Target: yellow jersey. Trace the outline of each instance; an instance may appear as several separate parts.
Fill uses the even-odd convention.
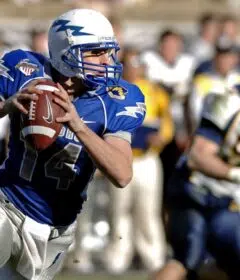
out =
[[[151,82],[145,79],[139,79],[134,82],[141,90],[144,95],[145,99],[146,109],[146,114],[145,119],[141,127],[138,128],[133,136],[132,146],[134,155],[141,155],[150,149],[155,151],[159,153],[167,143],[171,141],[173,137],[174,131],[174,126],[173,121],[171,115],[169,111],[169,107],[170,99],[167,92],[162,88]],[[162,141],[165,144],[157,147],[150,147],[147,140],[150,133],[155,133],[157,132],[160,134]]]

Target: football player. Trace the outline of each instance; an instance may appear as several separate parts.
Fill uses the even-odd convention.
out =
[[[77,214],[81,211],[82,205],[86,198],[87,187],[97,166],[119,189],[125,187],[132,178],[132,165],[131,134],[143,121],[145,114],[144,98],[138,87],[121,79],[122,67],[117,58],[119,48],[110,23],[101,13],[86,9],[75,9],[67,12],[54,20],[49,30],[49,59],[37,53],[20,50],[13,51],[5,55],[0,62],[0,94],[6,100],[0,103],[0,117],[9,114],[11,122],[11,131],[8,157],[0,171],[0,268],[0,279],[52,279],[59,270],[66,252],[73,240]],[[20,115],[28,113],[24,105],[27,101],[36,100],[42,92],[35,87],[41,79],[50,79],[57,83],[59,91],[55,92],[55,102],[65,110],[66,114],[56,120],[64,124],[63,128],[54,144],[39,153],[28,145],[22,136]],[[116,88],[122,92],[121,99],[115,92]]]
[[[237,46],[228,40],[219,40],[215,46],[215,55],[213,59],[205,62],[201,64],[197,67],[190,92],[187,102],[186,101],[188,115],[186,118],[189,123],[189,130],[190,136],[199,123],[202,109],[203,101],[207,94],[212,91],[216,93],[223,94],[226,88],[240,83],[240,73],[238,65],[239,63],[239,50]]]
[[[226,91],[225,94],[208,94],[204,101],[202,117],[200,124],[195,133],[189,152],[180,158],[170,183],[169,194],[169,202],[171,206],[171,212],[169,218],[169,238],[174,254],[174,260],[170,262],[154,276],[155,280],[167,279],[172,280],[184,279],[188,275],[193,277],[207,255],[212,255],[221,269],[227,273],[230,279],[239,279],[240,253],[240,170],[239,130],[240,112],[240,85]]]

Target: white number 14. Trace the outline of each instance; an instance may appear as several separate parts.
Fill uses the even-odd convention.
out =
[[[51,178],[56,180],[56,189],[67,190],[72,182],[74,181],[76,174],[77,170],[75,166],[77,160],[83,147],[72,143],[68,143],[63,149],[56,153],[46,162],[44,166],[45,170],[45,175],[47,178]],[[35,150],[28,146],[25,141],[25,150],[20,170],[19,174],[24,180],[31,181],[38,158],[38,154]]]

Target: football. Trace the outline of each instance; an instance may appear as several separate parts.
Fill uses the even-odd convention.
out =
[[[21,132],[23,137],[31,147],[39,151],[41,151],[49,147],[56,139],[61,131],[62,125],[61,123],[56,122],[56,118],[65,114],[65,110],[53,101],[54,96],[53,91],[58,90],[57,86],[54,82],[49,80],[49,81],[40,82],[36,87],[44,92],[40,95],[38,95],[38,101],[32,101],[27,105],[28,113],[27,115],[21,114],[22,122]]]

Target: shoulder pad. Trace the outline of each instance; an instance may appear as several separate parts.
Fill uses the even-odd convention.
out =
[[[235,114],[236,112],[240,110],[240,98],[238,94],[236,93],[225,92],[225,94],[221,94],[211,93],[204,99],[203,113],[202,117],[209,120],[222,130],[225,129],[231,119]]]
[[[196,76],[194,80],[194,84],[200,94],[200,95],[204,96],[211,92],[213,93],[220,94],[225,94],[226,90],[226,82],[222,80],[218,77],[214,75],[210,75],[200,74]]]
[[[18,71],[24,75],[29,76],[33,73],[39,71],[43,66],[46,60],[46,59],[43,55],[36,53],[28,51],[21,50],[19,49],[20,50],[15,50],[8,53],[3,57],[4,62],[14,71]]]
[[[5,54],[0,60],[0,91],[5,99],[9,98],[13,94],[17,92],[18,90],[22,88],[33,79],[42,78],[45,76],[44,66],[48,60],[43,56],[36,53],[22,50],[18,49],[20,50],[15,50]]]
[[[37,62],[35,61],[43,60],[42,58],[43,56],[39,54],[33,52],[21,50],[22,49],[18,49],[7,53],[4,55],[3,59],[8,62],[9,65],[14,66],[18,64],[21,60],[27,59]]]

